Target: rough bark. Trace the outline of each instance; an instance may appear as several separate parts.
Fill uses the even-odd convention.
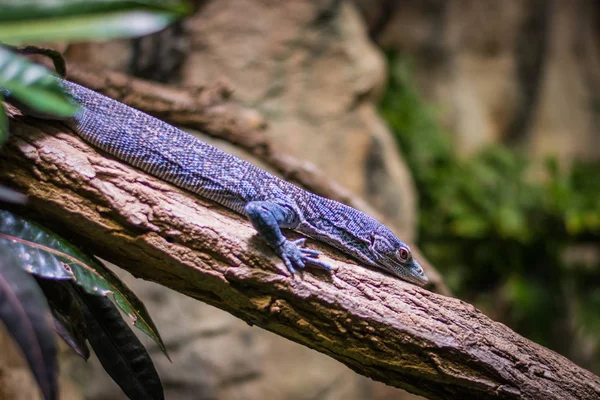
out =
[[[323,252],[323,258],[335,267],[331,274],[310,270],[291,277],[286,274],[281,262],[256,234],[246,220],[212,203],[200,199],[112,159],[103,156],[58,124],[27,120],[12,120],[13,135],[3,151],[0,166],[0,179],[28,193],[34,210],[106,259],[114,262],[141,278],[152,280],[227,311],[246,321],[329,355],[361,374],[433,399],[600,399],[600,379],[561,356],[521,337],[503,325],[492,321],[472,306],[459,300],[435,294],[376,271],[361,267],[340,253],[319,243],[311,242],[310,246]]]

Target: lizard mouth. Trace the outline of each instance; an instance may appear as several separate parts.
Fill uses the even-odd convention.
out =
[[[429,281],[429,279],[423,274],[412,274],[407,276],[403,276],[402,278],[409,282],[417,285],[422,287],[426,285]]]
[[[418,262],[413,258],[410,264],[406,265],[405,267],[407,271],[407,275],[405,278],[406,280],[419,286],[425,286],[429,281],[422,268]]]
[[[398,265],[397,262],[392,264],[389,269],[393,274],[403,280],[421,287],[426,285],[429,281],[422,268],[417,261],[413,259],[406,264],[402,265]]]
[[[425,274],[423,269],[418,262],[414,259],[413,259],[410,267],[409,268],[411,276],[414,280],[413,284],[414,283],[423,286],[429,282],[429,280]]]

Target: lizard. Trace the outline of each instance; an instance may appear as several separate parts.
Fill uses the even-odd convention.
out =
[[[304,247],[306,239],[288,240],[281,229],[289,229],[330,245],[371,267],[382,269],[403,280],[421,286],[427,283],[428,279],[406,243],[401,240],[386,226],[368,215],[336,201],[313,194],[246,161],[224,152],[192,135],[165,122],[85,87],[61,78],[55,78],[79,107],[74,116],[65,119],[35,112],[9,96],[9,92],[3,90],[9,101],[29,115],[47,119],[61,119],[85,141],[114,157],[171,184],[218,203],[248,218],[258,233],[281,259],[291,275],[308,264],[328,270],[332,269],[330,265],[320,260],[318,251]]]

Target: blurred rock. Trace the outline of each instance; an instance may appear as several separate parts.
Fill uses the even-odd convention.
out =
[[[488,144],[502,142],[525,150],[540,159],[548,155],[555,155],[567,163],[575,159],[596,160],[600,158],[598,115],[598,96],[600,85],[600,35],[599,22],[600,4],[592,0],[560,0],[549,2],[542,0],[513,0],[500,2],[489,0],[410,0],[406,1],[382,0],[354,0],[368,23],[372,37],[385,49],[398,51],[414,60],[421,89],[426,98],[441,108],[441,120],[455,136],[457,146],[463,154],[470,154]]]
[[[8,333],[3,323],[0,323],[0,400],[41,400],[42,396],[36,381],[22,352],[21,348],[16,344]],[[72,382],[69,375],[60,370],[59,383],[59,398],[63,400],[80,400],[85,399],[79,390]],[[59,343],[61,356],[71,351],[58,336],[56,338]]]

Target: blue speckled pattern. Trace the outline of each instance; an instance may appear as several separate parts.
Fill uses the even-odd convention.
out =
[[[397,256],[400,247],[409,248],[387,228],[374,219],[346,205],[312,194],[245,161],[224,152],[175,127],[135,109],[69,81],[62,81],[66,88],[82,106],[81,111],[68,124],[85,140],[102,150],[156,177],[221,204],[245,216],[245,207],[249,202],[270,201],[284,206],[294,215],[287,220],[294,221],[285,226],[308,236],[327,243],[372,266],[382,268],[406,280],[419,284],[427,281],[417,262],[413,259],[398,261]]]

